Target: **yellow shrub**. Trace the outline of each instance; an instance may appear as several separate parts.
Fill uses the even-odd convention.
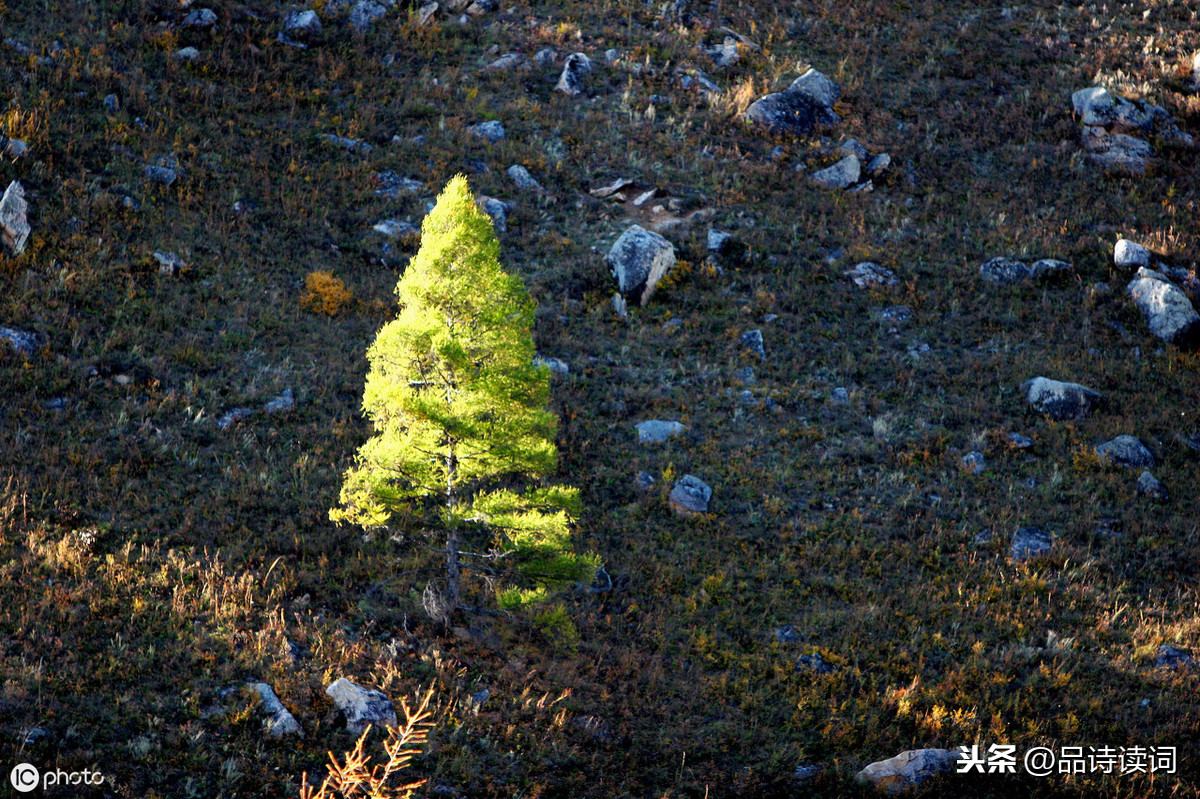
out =
[[[300,299],[301,305],[305,310],[335,316],[352,300],[353,292],[345,286],[344,282],[327,271],[315,271],[307,274],[304,291]]]

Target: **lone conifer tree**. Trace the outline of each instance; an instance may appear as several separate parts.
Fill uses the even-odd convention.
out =
[[[339,505],[330,517],[373,529],[407,517],[416,521],[424,536],[444,545],[446,592],[426,591],[426,610],[445,624],[463,604],[464,568],[496,589],[503,609],[544,598],[548,590],[570,581],[590,580],[599,562],[596,556],[573,553],[568,528],[579,507],[577,488],[536,485],[556,468],[555,417],[546,407],[549,394],[549,370],[532,362],[535,354],[531,331],[535,307],[519,278],[503,272],[491,220],[476,207],[466,179],[461,174],[450,181],[422,225],[421,247],[396,287],[401,311],[380,330],[368,353],[369,367],[362,406],[376,432],[358,451],[355,465],[346,472]]]

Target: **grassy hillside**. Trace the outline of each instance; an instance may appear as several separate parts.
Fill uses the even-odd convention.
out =
[[[0,133],[29,144],[27,156],[0,160],[0,186],[23,183],[33,231],[24,254],[0,257],[0,324],[45,336],[31,357],[0,344],[0,764],[104,772],[102,795],[137,797],[288,796],[354,742],[323,688],[342,675],[401,700],[434,686],[437,728],[410,775],[429,778],[428,795],[465,797],[871,795],[853,781],[862,766],[909,749],[979,744],[1179,747],[1178,774],[951,777],[927,790],[958,795],[1189,796],[1200,794],[1198,668],[1156,668],[1159,646],[1200,647],[1197,454],[1182,439],[1199,433],[1200,358],[1156,340],[1124,292],[1131,271],[1113,266],[1113,243],[1129,237],[1187,270],[1196,264],[1197,154],[1163,149],[1144,175],[1107,174],[1085,158],[1070,94],[1095,84],[1163,105],[1185,130],[1200,134],[1200,97],[1189,84],[1200,29],[1191,4],[857,2],[505,3],[463,23],[443,8],[427,24],[401,3],[361,34],[319,4],[323,30],[303,49],[276,41],[289,4],[211,1],[217,24],[193,29],[176,3],[12,0],[0,6]],[[549,639],[526,620],[483,615],[446,634],[425,620],[420,597],[437,557],[327,520],[349,458],[370,432],[359,414],[368,343],[395,311],[393,286],[419,241],[373,231],[386,218],[419,225],[427,204],[457,171],[479,192],[514,204],[501,240],[504,264],[524,278],[538,304],[537,348],[571,365],[553,384],[563,478],[584,491],[578,546],[603,556],[613,589],[565,596],[579,639]],[[681,260],[647,306],[616,316],[604,254],[625,227],[671,213],[686,221],[664,231]],[[839,124],[805,137],[772,138],[741,119],[753,99],[784,88],[810,65],[840,83]],[[1057,423],[1029,409],[1019,385],[1039,374],[1100,390],[1109,403],[1087,419]],[[825,191],[808,180],[848,137],[893,160],[871,192]],[[1122,433],[1136,435],[1154,451],[1169,502],[1138,496],[1135,472],[1102,461],[1093,446]],[[1068,260],[1076,269],[1059,281],[998,288],[980,279],[979,263],[997,256]],[[302,741],[268,739],[248,680],[269,682],[306,732]],[[684,473],[714,487],[709,514],[675,518],[665,496]],[[620,177],[659,189],[659,214],[588,194]],[[1013,532],[1029,524],[1053,534],[1051,554],[1020,564],[1007,557]],[[579,51],[597,65],[578,97],[554,91],[565,56]],[[895,271],[898,286],[860,290],[842,272],[867,259]],[[638,445],[634,423],[678,419],[687,431],[657,449]],[[712,259],[704,250],[710,225],[731,232],[744,250]],[[377,175],[390,171],[424,185],[389,198]],[[504,171],[523,164],[546,192],[519,191]],[[737,62],[719,69],[704,48],[737,41]],[[488,144],[468,127],[498,119],[507,138]],[[750,329],[763,331],[765,361],[740,344]],[[289,388],[297,404],[281,414],[262,407]],[[526,57],[520,69],[486,68],[506,52]],[[163,273],[154,252],[177,254],[184,268]],[[171,166],[174,183],[154,183],[145,166]],[[883,307],[910,307],[904,323],[880,319]],[[371,145],[350,150],[322,138],[329,133]],[[987,462],[977,475],[961,463],[974,450]],[[822,769],[802,787],[793,773],[801,765]],[[254,413],[223,428],[219,421],[237,407]],[[634,484],[643,469],[658,480],[647,492]],[[1034,439],[1029,449],[1010,447],[1010,432]],[[696,89],[700,69],[721,91]]]

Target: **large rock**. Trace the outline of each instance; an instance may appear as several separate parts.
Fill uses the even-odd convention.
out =
[[[690,516],[707,512],[712,493],[712,489],[700,479],[692,475],[685,475],[674,486],[669,496],[669,504],[672,511],[679,516]]]
[[[867,782],[890,795],[899,794],[923,783],[936,775],[954,772],[960,754],[954,751],[942,749],[922,749],[905,751],[889,759],[869,764],[857,774],[857,779],[861,782]]]
[[[591,60],[582,53],[574,53],[567,57],[555,89],[566,94],[574,96],[580,94],[583,89],[583,78],[594,69]]]
[[[635,427],[638,433],[638,440],[640,444],[658,444],[666,442],[670,438],[682,434],[686,428],[683,424],[677,421],[649,420],[638,423]]]
[[[1151,253],[1146,247],[1126,239],[1119,239],[1114,248],[1113,258],[1115,266],[1126,268],[1149,267],[1151,263]]]
[[[1021,389],[1026,395],[1028,402],[1037,412],[1045,414],[1055,421],[1074,420],[1083,419],[1103,403],[1104,399],[1100,393],[1078,384],[1058,381],[1042,377],[1037,377],[1022,384]]]
[[[27,220],[27,205],[23,188],[19,182],[12,181],[0,199],[0,244],[8,255],[13,256],[19,255],[24,249],[31,230]]]
[[[1141,267],[1126,289],[1147,322],[1151,333],[1167,343],[1185,347],[1193,347],[1200,342],[1200,317],[1185,293],[1161,274]]]
[[[832,165],[826,168],[813,173],[809,178],[820,187],[828,189],[846,189],[859,182],[862,172],[861,162],[856,155],[851,154]]]
[[[1138,438],[1130,435],[1120,435],[1096,447],[1096,452],[1100,457],[1108,460],[1114,464],[1130,468],[1140,468],[1147,469],[1152,468],[1157,464],[1154,455]]]
[[[328,686],[326,692],[346,718],[346,728],[348,732],[357,735],[362,733],[368,725],[393,727],[397,725],[397,718],[392,702],[381,692],[363,688],[343,677]]]
[[[781,92],[768,94],[757,100],[747,109],[746,120],[772,134],[808,135],[818,124],[836,124],[842,118],[831,108],[840,96],[840,88],[831,80],[815,70],[809,70]]]
[[[648,231],[637,225],[632,225],[616,240],[605,259],[613,276],[617,280],[619,293],[630,299],[637,297],[642,306],[646,304],[660,280],[674,265],[676,261],[674,246],[660,234]]]

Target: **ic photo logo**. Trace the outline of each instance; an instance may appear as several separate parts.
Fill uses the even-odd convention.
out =
[[[9,776],[10,782],[15,790],[21,793],[30,792],[39,786],[41,781],[39,770],[31,764],[25,763],[20,763],[12,769]]]

